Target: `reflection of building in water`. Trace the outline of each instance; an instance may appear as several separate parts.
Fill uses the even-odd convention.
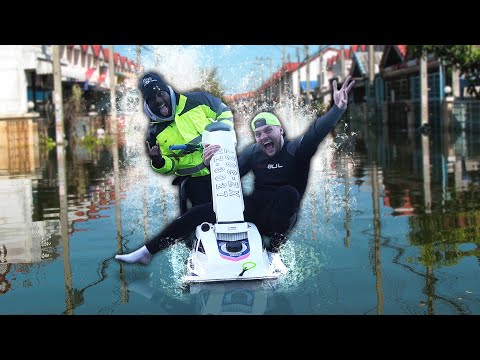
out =
[[[480,144],[478,133],[472,132],[444,131],[440,132],[433,130],[429,133],[423,133],[414,128],[408,131],[402,130],[401,126],[385,128],[379,127],[364,127],[363,119],[355,119],[349,123],[352,130],[360,133],[367,145],[365,149],[355,147],[355,159],[365,157],[366,163],[375,162],[379,167],[379,180],[382,184],[380,195],[384,197],[383,201],[384,207],[391,207],[393,216],[419,214],[430,207],[431,211],[436,211],[450,204],[454,199],[459,207],[459,199],[466,197],[468,193],[480,185]]]
[[[115,192],[113,188],[113,180],[109,178],[105,180],[100,179],[98,184],[89,186],[85,195],[81,197],[73,199],[69,199],[68,221],[68,234],[70,235],[74,232],[83,231],[87,231],[79,226],[82,222],[110,217],[107,215],[101,215],[99,211],[110,209],[110,204],[115,201]]]
[[[2,255],[2,261],[10,263],[31,263],[59,256],[53,251],[55,245],[52,240],[58,232],[59,221],[55,220],[33,221],[33,212],[32,179],[8,179],[2,178],[0,181],[0,203],[7,205],[0,208],[0,248],[3,248]]]
[[[11,286],[10,282],[6,279],[7,274],[10,272],[11,264],[7,263],[2,263],[1,258],[0,259],[0,295],[7,293],[11,287]],[[0,249],[1,253],[2,249]]]
[[[392,214],[394,216],[408,216],[413,215],[414,209],[411,203],[410,193],[410,189],[404,189],[405,195],[401,197],[394,197],[394,203],[392,203],[392,199],[390,197],[390,190],[386,189],[385,194],[383,200],[384,206],[392,208],[394,210]]]
[[[16,177],[15,179],[5,178],[0,178],[0,200],[2,204],[0,211],[0,247],[6,250],[0,262],[17,263],[30,263],[53,257],[50,243],[52,237],[59,222],[54,220],[34,221],[34,204],[33,187],[37,184],[35,179],[39,177],[40,165],[45,162],[48,152],[43,151],[42,140],[46,130],[42,121],[37,121],[38,114],[27,111],[27,106],[19,94],[19,98],[8,104],[9,112],[3,107],[0,112],[0,173]],[[14,84],[13,95],[18,91],[19,84]]]
[[[454,140],[454,144],[449,144],[448,171],[449,174],[454,174],[454,185],[456,191],[467,191],[472,183],[480,184],[480,177],[474,175],[480,170],[480,143],[474,133],[467,136],[466,132],[462,132]]]

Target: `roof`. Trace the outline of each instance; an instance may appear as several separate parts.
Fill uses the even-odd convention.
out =
[[[95,56],[98,57],[100,53],[101,47],[101,45],[92,45],[92,48]]]
[[[267,88],[278,80],[282,78],[284,72],[292,72],[298,69],[303,63],[294,62],[291,62],[287,63],[272,74],[261,86],[259,90],[260,91]]]
[[[407,45],[386,45],[383,54],[380,64],[380,68],[384,68],[392,65],[399,64],[405,61],[407,52]]]
[[[368,59],[369,61],[368,52],[354,52],[353,57],[353,62],[351,70],[352,76],[358,70],[359,75],[363,77],[364,76],[368,76],[369,74]],[[384,52],[379,51],[375,51],[374,63],[378,69],[381,60]]]
[[[404,57],[406,57],[407,51],[407,45],[396,45],[396,46],[398,50],[402,55]]]

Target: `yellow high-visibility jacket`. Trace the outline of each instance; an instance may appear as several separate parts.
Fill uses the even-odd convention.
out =
[[[178,101],[176,106],[174,120],[170,123],[159,123],[151,121],[147,135],[147,140],[151,146],[157,144],[160,148],[164,162],[162,168],[156,168],[152,165],[153,170],[159,173],[166,174],[175,174],[179,176],[190,176],[194,177],[207,175],[211,172],[203,163],[201,148],[191,153],[187,153],[183,150],[170,150],[169,145],[178,145],[189,144],[196,145],[201,143],[203,132],[206,126],[215,121],[221,121],[226,123],[233,127],[233,115],[230,109],[218,98],[206,92],[191,92],[193,93],[178,94]]]

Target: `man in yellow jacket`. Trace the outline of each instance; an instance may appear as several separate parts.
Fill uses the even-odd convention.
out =
[[[159,74],[152,72],[146,72],[140,80],[139,85],[143,98],[143,109],[151,121],[147,132],[147,144],[153,170],[164,175],[175,174],[180,177],[188,177],[184,187],[186,196],[194,206],[212,201],[210,170],[203,164],[201,141],[203,132],[206,126],[215,121],[220,121],[228,124],[233,127],[233,116],[231,110],[218,98],[206,92],[194,92],[182,94],[175,91],[165,83]],[[187,145],[182,149],[172,149],[171,145]]]

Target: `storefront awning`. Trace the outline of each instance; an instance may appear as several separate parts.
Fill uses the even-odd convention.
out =
[[[37,59],[36,66],[36,73],[39,75],[52,74],[53,72],[53,66],[51,60]]]
[[[85,81],[85,70],[82,68],[78,66],[62,66],[61,71],[62,78],[66,78],[71,80],[80,81]]]

